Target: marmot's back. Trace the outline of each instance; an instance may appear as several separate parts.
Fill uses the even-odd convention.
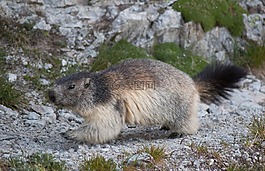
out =
[[[109,80],[114,81],[114,85],[118,81],[125,81],[125,83],[129,83],[127,88],[131,88],[130,84],[137,83],[141,84],[141,81],[149,83],[149,81],[154,83],[156,88],[163,88],[170,89],[177,86],[184,88],[191,84],[193,87],[194,85],[192,78],[185,73],[175,68],[169,64],[164,63],[160,61],[148,59],[129,59],[111,67],[103,71],[102,70],[102,74],[106,76],[112,78]],[[148,88],[147,86],[142,88]]]
[[[195,103],[199,101],[199,96],[197,90],[191,77],[168,64],[159,61],[148,59],[130,59],[132,60],[127,60],[105,70],[101,73],[110,80],[113,81],[112,86],[113,95],[123,100],[126,107],[126,121],[132,124],[141,124],[145,125],[150,124],[165,124],[170,120],[175,120],[175,117],[179,117],[179,121],[186,118],[181,116],[181,112],[185,111],[193,110],[191,106]],[[187,105],[178,106],[178,104],[182,104],[182,103]],[[197,105],[193,107],[197,109]]]

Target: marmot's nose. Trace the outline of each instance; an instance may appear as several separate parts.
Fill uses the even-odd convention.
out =
[[[51,90],[48,91],[48,96],[51,102],[52,101],[54,104],[56,100],[55,94],[55,91]]]

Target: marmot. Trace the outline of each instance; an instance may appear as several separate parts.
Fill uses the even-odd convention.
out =
[[[231,64],[214,62],[208,66],[193,78],[192,78],[185,73],[168,64],[156,60],[148,59],[129,59],[112,66],[110,68],[97,72],[81,72],[66,76],[56,80],[55,85],[48,93],[50,100],[56,104],[72,110],[82,116],[85,120],[85,124],[76,130],[70,130],[63,134],[66,138],[93,144],[106,142],[115,138],[120,132],[125,123],[147,125],[159,125],[172,131],[170,138],[180,137],[187,134],[195,134],[199,128],[199,120],[197,115],[198,105],[200,101],[207,103],[215,102],[219,103],[222,98],[228,98],[231,90],[238,87],[236,83],[242,78],[246,76],[247,72],[241,68],[235,66]]]

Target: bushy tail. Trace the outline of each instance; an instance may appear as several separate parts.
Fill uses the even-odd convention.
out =
[[[193,78],[200,95],[201,101],[207,104],[212,103],[216,103],[216,104],[220,103],[221,99],[223,98],[228,99],[230,95],[229,94],[233,89],[238,88],[237,83],[248,74],[247,73],[244,69],[227,63],[221,64],[223,63],[214,62],[213,64],[209,65],[203,70]]]

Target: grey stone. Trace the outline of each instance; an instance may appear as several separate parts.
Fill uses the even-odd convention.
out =
[[[49,31],[51,30],[51,25],[47,24],[45,20],[43,19],[41,19],[40,22],[39,22],[32,28],[37,29]]]
[[[84,20],[84,19],[88,20],[88,24],[95,24],[95,23],[100,21],[103,16],[106,12],[106,10],[99,7],[90,7],[92,6],[82,7],[80,5],[80,9],[77,15],[78,18]]]
[[[49,81],[43,78],[40,78],[39,81],[41,85],[49,85],[51,83]]]
[[[253,91],[260,91],[261,89],[261,81],[260,80],[256,80],[256,81],[252,83],[249,85],[249,89]]]
[[[30,103],[30,107],[36,112],[42,115],[50,114],[54,114],[54,109],[52,107],[41,105],[36,105],[35,103],[31,102]]]
[[[127,165],[140,166],[153,162],[154,159],[153,158],[150,154],[142,152],[143,153],[138,153],[130,157],[127,162]]]
[[[49,63],[45,63],[44,66],[45,70],[48,70],[52,68],[53,66],[53,65]]]
[[[18,112],[11,109],[7,107],[0,104],[0,111],[2,111],[5,115],[10,116],[18,117],[19,113]]]
[[[7,73],[8,81],[11,82],[11,83],[16,81],[17,79],[17,75],[12,73]]]
[[[42,120],[26,120],[25,123],[31,126],[44,127],[46,125],[46,121]]]
[[[209,59],[212,59],[214,56],[216,59],[216,54],[219,56],[218,54],[225,50],[226,54],[232,54],[234,50],[234,43],[233,45],[234,40],[227,29],[222,27],[221,28],[217,27],[212,30],[207,32],[197,41],[193,44],[193,51],[197,53],[198,55],[203,56]],[[221,57],[223,60],[223,55]],[[220,60],[222,59],[217,59]]]
[[[27,116],[27,119],[32,120],[36,120],[40,119],[40,115],[35,112],[29,112]]]
[[[244,14],[244,21],[245,25],[246,33],[247,38],[256,42],[260,44],[261,46],[265,39],[265,25],[264,27],[265,14],[252,14],[248,15]]]
[[[181,27],[182,20],[181,13],[178,12],[173,10],[174,9],[168,9],[155,20],[153,25],[154,25],[152,29],[154,30],[156,36],[157,35],[159,37],[161,42],[174,42],[179,43],[179,30]],[[174,20],[171,19],[174,18]]]

